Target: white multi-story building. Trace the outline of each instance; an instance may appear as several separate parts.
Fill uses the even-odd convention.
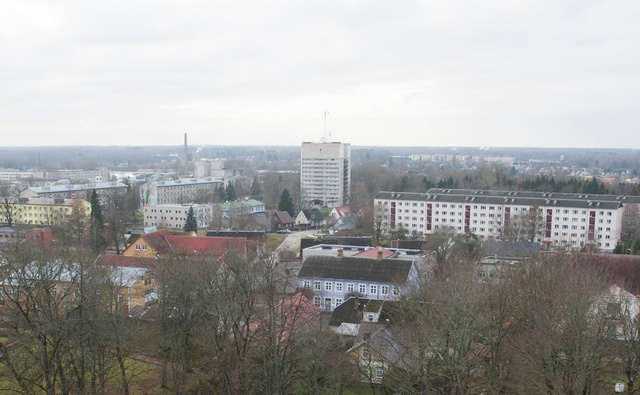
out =
[[[211,204],[162,204],[164,205],[146,206],[143,208],[144,218],[144,226],[154,226],[164,228],[170,228],[179,229],[184,227],[186,222],[187,216],[190,208],[193,208],[198,228],[208,228],[213,217]]]
[[[441,228],[452,228],[459,234],[472,233],[482,239],[532,241],[543,243],[550,247],[579,249],[588,245],[601,252],[611,252],[620,240],[625,208],[636,206],[640,200],[638,196],[595,195],[559,193],[470,190],[439,189],[434,188],[425,193],[379,192],[374,201],[374,214],[381,220],[383,229],[388,232],[402,228],[411,234],[418,235],[431,234]]]
[[[14,181],[22,179],[27,179],[34,178],[35,171],[23,171],[12,169],[0,169],[0,182],[5,182]]]
[[[110,177],[110,173],[107,167],[101,166],[96,169],[64,169],[45,172],[45,177],[52,179],[67,179],[73,181],[77,181],[98,182],[98,183],[111,181]]]
[[[213,194],[218,186],[221,185],[222,181],[214,178],[192,178],[190,179],[181,179],[169,181],[161,181],[146,183],[140,187],[141,201],[141,206],[155,206],[165,204],[181,204],[191,202],[198,198],[200,194]]]
[[[75,198],[88,199],[92,191],[95,190],[99,196],[104,193],[115,191],[121,192],[123,193],[127,191],[127,185],[117,182],[95,182],[97,183],[79,184],[53,185],[38,187],[30,187],[20,192],[20,197],[33,198],[52,198],[75,199]]]
[[[303,142],[301,148],[301,190],[303,201],[318,205],[330,207],[340,206],[348,204],[351,190],[351,149],[350,144],[337,142],[319,143]]]

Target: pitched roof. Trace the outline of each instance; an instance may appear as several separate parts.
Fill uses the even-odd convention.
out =
[[[397,253],[388,249],[379,246],[379,247],[375,248],[371,248],[364,251],[359,252],[351,256],[354,257],[367,258],[378,258],[378,253],[382,253],[382,258],[384,259],[391,258],[395,258],[397,255]]]
[[[482,242],[482,246],[485,256],[521,257],[526,257],[533,256],[540,253],[540,243],[534,242],[515,242],[499,240],[486,240]]]
[[[339,217],[347,216],[351,215],[351,210],[349,206],[336,206],[338,207],[334,207],[334,209]]]
[[[230,249],[240,254],[246,253],[247,247],[247,242],[246,238],[225,237],[188,237],[169,235],[165,237],[171,252],[176,253],[189,255],[206,254],[212,254],[218,256],[222,256]]]
[[[167,243],[166,244],[165,236],[170,235],[169,230],[163,229],[151,233],[140,235],[139,238],[143,240],[152,248],[159,254],[165,254],[170,253],[170,249]]]
[[[382,282],[402,284],[406,282],[414,261],[405,260],[387,259],[378,259],[347,257],[315,256],[311,256],[306,259],[301,268],[298,275],[300,277],[317,278],[327,278],[360,281]]]
[[[362,322],[362,312],[366,306],[370,299],[351,297],[345,301],[334,309],[329,322],[329,326],[339,326],[344,323],[357,324]]]
[[[129,287],[133,286],[136,282],[142,278],[142,276],[149,272],[149,269],[145,268],[135,267],[125,267],[117,266],[113,267],[110,273],[110,277],[113,283],[119,286],[124,287]]]
[[[350,352],[365,344],[379,353],[387,362],[396,367],[401,368],[407,368],[409,363],[404,359],[410,357],[409,351],[405,346],[398,342],[389,330],[385,328],[382,328],[372,334],[370,338],[362,341],[356,344],[349,350],[346,352]]]
[[[82,273],[82,266],[78,263],[67,262],[59,259],[42,263],[34,262],[24,268],[24,270],[14,272],[8,278],[1,283],[4,285],[19,286],[24,281],[40,280],[61,282],[68,283],[76,282]],[[130,287],[144,275],[149,271],[149,269],[140,267],[131,267],[109,266],[106,273],[113,284],[123,287]]]
[[[170,233],[167,229],[157,231],[139,236],[159,255],[165,255],[175,253],[188,255],[211,254],[218,256],[222,256],[230,249],[240,254],[245,254],[247,251],[247,239],[244,237],[212,237],[206,236],[202,237],[198,237],[191,234],[178,235]]]
[[[107,266],[135,267],[149,268],[153,268],[158,267],[159,261],[153,258],[131,256],[108,254],[103,254],[98,257],[97,262],[99,264]]]
[[[274,214],[278,221],[283,224],[292,223],[295,221],[287,211],[278,211],[274,213]]]

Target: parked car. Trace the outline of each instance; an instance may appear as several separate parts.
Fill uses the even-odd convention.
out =
[[[291,230],[289,229],[282,229],[275,232],[278,234],[290,234],[291,232]]]

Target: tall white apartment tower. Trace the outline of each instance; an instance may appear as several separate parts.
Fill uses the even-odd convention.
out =
[[[301,149],[301,191],[303,202],[330,207],[342,206],[348,204],[351,190],[351,148],[349,143],[332,142],[320,143],[303,142]]]

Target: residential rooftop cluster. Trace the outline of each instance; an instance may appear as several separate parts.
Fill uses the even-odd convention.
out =
[[[434,393],[477,389],[481,392],[524,393],[549,379],[564,392],[611,392],[614,384],[630,385],[640,372],[624,370],[625,348],[640,354],[640,340],[632,336],[640,309],[640,242],[640,198],[628,184],[604,184],[594,179],[556,184],[545,178],[543,190],[518,189],[508,170],[517,167],[515,158],[500,154],[468,159],[478,164],[475,173],[447,173],[447,155],[391,156],[385,165],[364,165],[352,159],[352,148],[347,143],[303,143],[293,172],[248,170],[231,161],[202,159],[189,171],[186,156],[174,172],[151,170],[141,178],[127,177],[78,183],[57,180],[47,185],[26,185],[22,177],[7,183],[0,211],[8,225],[0,230],[3,276],[1,289],[3,321],[11,347],[3,350],[5,367],[15,360],[40,368],[10,375],[12,387],[32,390],[51,372],[68,374],[72,386],[88,385],[74,371],[75,365],[91,371],[90,362],[74,354],[85,338],[95,339],[94,354],[122,367],[119,380],[104,378],[105,385],[121,391],[136,382],[135,369],[122,361],[129,358],[172,368],[171,385],[181,391],[214,392],[223,386],[229,393],[306,392],[331,393],[334,389]],[[45,327],[31,326],[40,310],[23,309],[26,305],[51,306],[40,319],[65,328],[64,332],[48,332]],[[579,384],[561,377],[579,375],[569,361],[582,361],[590,376]],[[25,351],[42,346],[50,365],[37,365]],[[443,165],[438,183],[426,163]],[[399,166],[404,160],[423,162],[421,170]],[[65,392],[59,375],[48,390]],[[455,187],[493,181],[492,188]],[[554,371],[540,369],[550,359],[558,362]],[[543,346],[550,343],[567,345],[556,352]],[[62,346],[54,350],[44,345],[56,340]],[[623,193],[596,193],[603,188]],[[589,348],[589,356],[575,351]]]

